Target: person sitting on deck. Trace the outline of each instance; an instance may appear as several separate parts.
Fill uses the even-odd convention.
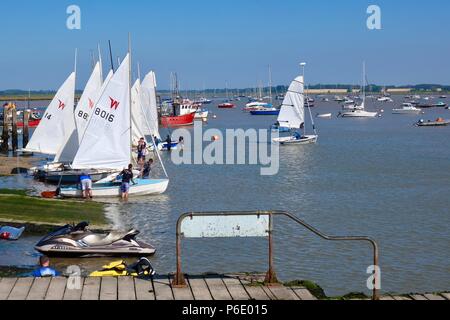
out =
[[[151,167],[154,161],[152,160],[154,159],[149,159],[149,161],[145,163],[143,168],[142,173],[141,175],[143,179],[148,179],[150,177],[151,169],[152,169]]]
[[[90,198],[91,199],[93,198],[92,193],[92,179],[90,175],[86,173],[83,172],[81,176],[80,177],[80,182],[82,190],[83,196],[86,199]]]
[[[32,272],[33,277],[37,278],[44,277],[55,277],[59,275],[57,271],[52,268],[50,268],[50,259],[46,256],[42,256],[39,258],[39,262],[40,268]]]
[[[134,184],[136,184],[133,179],[133,166],[131,163],[126,170],[125,168],[121,173],[120,175],[122,178],[122,182],[121,186],[122,198],[123,200],[127,200],[129,195],[130,185],[130,181]]]
[[[295,132],[294,134],[294,138],[297,140],[300,140],[302,137],[300,133],[299,132]]]

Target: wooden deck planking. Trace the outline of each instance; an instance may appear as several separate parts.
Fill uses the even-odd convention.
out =
[[[193,294],[195,300],[199,300],[206,301],[213,300],[213,298],[203,277],[199,278],[200,277],[187,277],[187,281],[188,281]]]
[[[27,300],[33,300],[37,301],[40,300],[44,300],[51,281],[51,278],[46,277],[48,278],[36,278],[33,283],[26,299]]]
[[[251,298],[251,300],[263,301],[267,300],[271,300],[271,299],[261,285],[256,285],[248,280],[244,278],[245,279],[240,279],[241,283],[243,284],[244,288],[247,292]]]
[[[292,291],[297,295],[300,300],[308,300],[306,301],[318,300],[317,298],[310,293],[310,291],[305,288],[299,287],[291,287]]]
[[[143,301],[155,300],[155,295],[153,287],[153,283],[151,279],[149,279],[135,278],[134,281],[135,285],[136,297],[137,300],[145,300]]]
[[[441,293],[441,294],[445,299],[450,300],[450,293]]]
[[[136,300],[135,284],[132,277],[119,277],[118,280],[118,300]]]
[[[444,297],[436,294],[424,294],[425,297],[429,300],[447,300]]]
[[[231,296],[233,300],[238,300],[242,301],[245,300],[249,300],[251,299],[249,295],[242,284],[239,280],[238,278],[224,276],[223,281]]]
[[[417,301],[422,300],[428,300],[425,296],[417,294],[413,294],[415,295],[410,295],[410,296],[412,299]]]
[[[232,300],[232,298],[220,276],[218,279],[217,277],[211,278],[213,277],[205,277],[205,281],[209,289],[214,300],[227,301]]]
[[[102,277],[101,279],[100,292],[100,300],[117,300],[118,296],[118,279],[114,277]]]
[[[277,285],[273,286],[269,286],[268,289],[272,292],[276,299],[277,300],[300,300],[300,298],[290,289],[281,285]]]
[[[81,300],[82,292],[84,285],[85,279],[83,278],[81,278],[80,283],[81,288],[70,288],[66,286],[66,288],[64,294],[63,300],[67,300],[72,301]]]
[[[223,300],[227,301],[232,300],[318,300],[305,287],[264,286],[259,282],[251,282],[248,277],[222,275],[212,276],[186,276],[188,286],[184,288],[172,288],[171,283],[173,275],[164,275],[151,279],[145,279],[129,277],[97,277],[81,278],[81,288],[72,290],[67,288],[68,279],[63,277],[47,278],[0,278],[0,300],[121,300]],[[417,294],[403,295],[390,295],[382,296],[379,300],[450,300],[450,293],[440,293]]]
[[[17,278],[4,278],[0,279],[0,300],[6,300],[10,294],[14,286],[17,281]]]
[[[394,299],[395,300],[401,301],[404,300],[412,300],[412,299],[405,296],[392,296]]]
[[[157,277],[154,277],[153,282],[154,289],[155,295],[156,300],[174,300],[174,297],[169,278],[168,276],[161,276]]]
[[[100,296],[101,277],[89,277],[87,279],[86,277],[84,284],[81,297],[81,300],[99,300]]]
[[[25,300],[31,288],[32,284],[35,280],[32,278],[19,278],[15,284],[8,298],[8,300]]]
[[[183,301],[190,300],[194,300],[194,297],[190,287],[188,281],[186,281],[188,287],[178,288],[172,286],[172,289],[174,297],[175,300],[179,300]],[[169,279],[172,284],[173,279],[174,281],[174,276],[170,274]]]
[[[49,300],[56,301],[63,300],[64,295],[67,283],[67,279],[62,277],[54,277],[56,278],[52,278],[45,297],[45,300]]]

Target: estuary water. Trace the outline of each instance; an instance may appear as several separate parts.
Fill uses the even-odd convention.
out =
[[[108,205],[108,216],[117,229],[138,228],[141,232],[140,238],[153,244],[158,251],[151,260],[159,273],[175,271],[175,228],[178,217],[184,212],[199,211],[256,210],[286,210],[330,235],[361,235],[373,237],[380,244],[381,285],[384,292],[415,292],[444,291],[450,288],[450,127],[436,128],[419,128],[412,125],[421,118],[433,120],[439,117],[450,118],[450,111],[442,108],[427,109],[425,115],[392,115],[391,110],[403,103],[403,97],[397,97],[395,103],[384,103],[368,100],[368,110],[385,110],[381,118],[367,119],[344,119],[336,117],[340,109],[337,103],[317,101],[312,114],[333,112],[332,119],[314,119],[320,135],[317,145],[280,148],[280,172],[273,176],[260,176],[260,165],[173,165],[168,152],[162,155],[170,177],[169,189],[164,195],[135,198],[126,203],[115,202]],[[366,287],[367,269],[372,263],[372,248],[367,243],[333,243],[318,238],[301,227],[283,218],[276,218],[274,235],[276,271],[281,280],[307,279],[316,282],[323,287],[328,295],[345,294],[352,291],[371,293]],[[220,272],[265,272],[267,268],[268,243],[266,239],[185,239],[182,247],[183,271],[187,273]],[[218,117],[204,125],[204,129],[251,128],[267,129],[277,118],[270,116],[252,116],[241,111],[245,102],[241,101],[234,110],[218,110],[216,102],[206,107]],[[32,247],[40,237],[26,237],[17,242],[11,243],[0,242],[0,265],[34,265],[37,256]],[[0,178],[1,187],[33,188],[37,191],[45,187],[21,176],[10,178]],[[95,270],[111,259],[90,259],[86,260],[54,260],[58,268],[78,263],[87,271]]]

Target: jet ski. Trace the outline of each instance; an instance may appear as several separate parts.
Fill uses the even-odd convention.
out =
[[[92,277],[116,277],[121,276],[144,277],[150,277],[155,275],[155,271],[150,262],[147,258],[141,258],[137,262],[130,265],[127,265],[125,261],[114,261],[107,265],[103,266],[101,270],[93,272],[88,276]]]
[[[128,232],[120,232],[98,233],[88,230],[89,223],[83,222],[77,225],[67,225],[57,229],[46,236],[36,245],[35,249],[44,255],[55,257],[84,257],[107,256],[139,256],[141,257],[153,255],[156,251],[154,247],[150,245],[135,239],[140,232],[136,230],[131,230]]]

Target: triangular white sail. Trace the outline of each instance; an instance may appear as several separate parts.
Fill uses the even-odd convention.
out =
[[[131,107],[132,121],[132,133],[133,145],[137,145],[140,138],[145,137],[144,133],[143,128],[145,128],[145,116],[143,115],[141,103],[141,84],[139,79],[137,79],[131,90],[131,99],[132,103]]]
[[[292,82],[285,96],[279,115],[278,120],[280,127],[284,127],[292,129],[299,129],[305,120],[304,107],[304,80],[303,76],[299,76]]]
[[[94,108],[93,112],[86,129],[79,148],[72,165],[73,169],[122,169],[131,163],[131,148],[130,89],[130,80],[129,55],[127,55],[117,71],[106,86]]]
[[[40,153],[45,154],[56,155],[72,133],[75,125],[73,114],[74,110],[75,90],[75,73],[73,71],[57,92],[55,96],[47,108],[45,113],[37,128],[35,130],[31,138],[24,151]]]
[[[93,108],[98,99],[102,85],[101,66],[100,62],[98,62],[95,67],[79,101],[75,109],[74,117],[75,121],[75,125],[71,134],[67,138],[67,139],[55,157],[54,162],[65,162],[69,163],[72,162],[79,147],[80,142]]]
[[[152,70],[144,79],[141,85],[142,99],[142,107],[145,117],[146,121],[146,125],[144,127],[144,134],[155,136],[160,139],[159,128],[158,116],[157,105],[157,99],[156,88],[157,86],[155,73]]]

